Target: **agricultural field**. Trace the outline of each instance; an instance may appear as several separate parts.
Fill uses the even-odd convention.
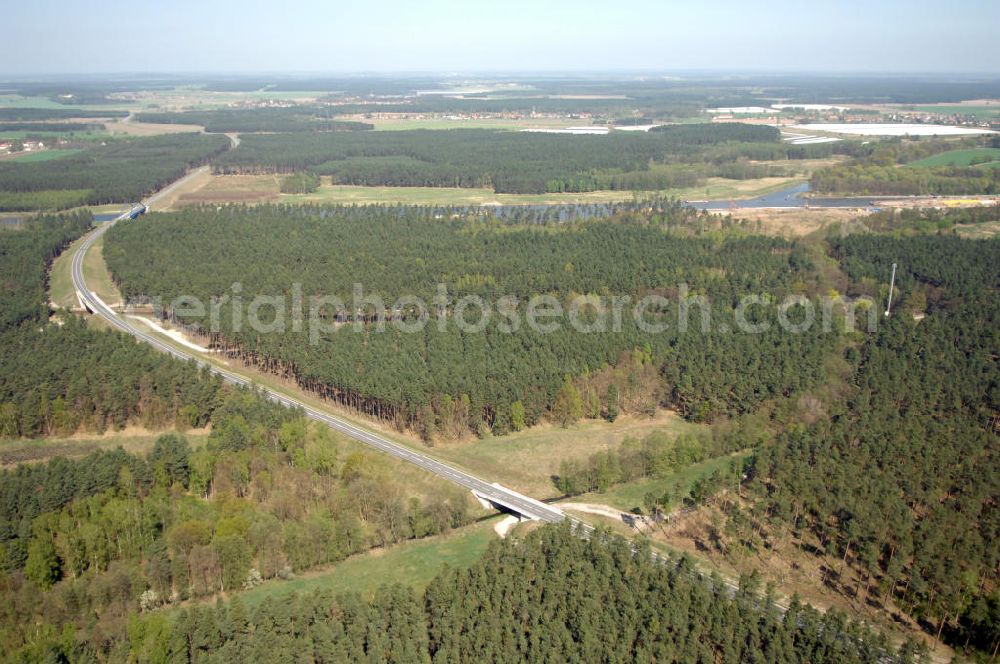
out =
[[[951,105],[946,104],[938,105],[926,105],[910,107],[905,107],[918,111],[930,113],[936,113],[952,115],[974,115],[978,118],[988,119],[1000,117],[1000,103],[994,103],[986,105],[980,105],[975,103]]]
[[[74,155],[82,151],[78,149],[52,149],[35,152],[24,153],[13,158],[12,161],[17,161],[18,163],[41,162],[59,159]]]
[[[148,659],[133,641],[146,625],[168,625],[159,638],[187,662],[207,656],[182,634],[239,595],[250,608],[259,652],[267,651],[267,611],[292,593],[356,591],[368,599],[387,583],[454,597],[475,622],[487,617],[476,598],[500,596],[483,586],[524,569],[486,551],[501,519],[448,478],[379,451],[116,332],[101,317],[81,314],[69,268],[96,211],[114,211],[187,175],[181,185],[154,196],[150,215],[112,227],[82,264],[89,288],[112,306],[125,299],[228,298],[213,334],[204,318],[176,307],[172,322],[126,313],[167,344],[312,408],[332,413],[423,455],[541,500],[606,510],[585,519],[635,537],[619,511],[671,514],[642,533],[655,549],[691,553],[700,569],[734,580],[757,570],[779,589],[877,625],[988,651],[998,648],[996,603],[995,442],[987,423],[996,415],[997,245],[997,222],[997,180],[1000,151],[993,136],[840,138],[794,146],[773,127],[746,122],[685,124],[708,107],[746,107],[773,102],[873,100],[966,112],[983,105],[933,101],[996,96],[988,84],[963,97],[952,80],[914,103],[914,81],[819,82],[545,79],[516,84],[344,77],[295,85],[266,77],[140,89],[133,82],[81,86],[74,95],[39,84],[29,96],[0,94],[0,114],[14,131],[52,119],[51,128],[128,108],[85,139],[0,163],[0,207],[20,219],[3,238],[1,292],[0,493],[0,650],[24,661]],[[542,292],[568,308],[578,294],[665,295],[670,304],[650,315],[668,324],[652,333],[627,314],[621,330],[505,328],[499,298],[512,295],[520,307]],[[774,302],[835,294],[884,302],[892,273],[900,296],[875,330],[815,326],[787,335]],[[862,192],[885,212],[856,209],[740,209],[740,202],[810,181],[813,192]],[[390,308],[360,304],[310,311],[309,325],[260,331],[236,313],[236,301],[274,294],[257,322],[295,320],[296,294],[358,297],[355,285]],[[409,295],[431,302],[441,283],[448,291],[439,319],[412,334],[413,311],[391,303]],[[770,294],[752,316],[765,326],[750,336],[729,325],[746,293]],[[563,544],[558,580],[577,576],[594,539]],[[492,319],[474,331],[459,303],[465,295],[491,304]],[[687,292],[698,294],[702,331],[675,323]],[[514,531],[513,561],[549,531],[529,524]],[[620,577],[605,563],[590,580],[629,594],[628,562]],[[552,604],[526,605],[513,622],[550,620]],[[580,582],[562,603],[585,627],[602,623],[574,605]],[[750,590],[736,615],[761,634]],[[614,127],[603,136],[551,135],[569,127]],[[604,298],[582,312],[585,321],[599,321],[610,305]],[[824,138],[847,127],[882,132],[885,125],[825,124]],[[611,593],[593,605],[638,615]],[[728,201],[710,214],[676,201]],[[724,609],[731,596],[717,593],[696,604]],[[433,585],[443,566],[466,569],[485,564]],[[969,204],[964,210],[917,210],[934,195],[937,207]],[[850,120],[816,111],[796,122]],[[716,618],[681,620],[691,634]],[[616,661],[671,659],[637,651]],[[748,661],[716,650],[703,660]],[[32,215],[40,209],[73,210],[73,215]],[[890,210],[889,195],[915,209]],[[663,635],[673,626],[648,614]],[[874,457],[885,473],[866,473]]]
[[[275,201],[279,198],[280,177],[275,175],[242,175],[222,176],[207,173],[187,183],[178,190],[172,200],[158,206],[159,209],[170,209],[186,205],[208,203],[245,203],[249,204]],[[283,200],[293,198],[290,196],[282,196]]]
[[[92,189],[53,189],[21,192],[10,192],[0,191],[0,210],[9,211],[40,211],[65,209],[83,205],[92,194]]]
[[[188,133],[195,131],[202,132],[204,128],[197,125],[185,125],[161,123],[150,123],[140,122],[129,119],[127,120],[119,120],[105,123],[105,129],[111,136],[135,136],[139,137],[165,134]]]
[[[966,167],[974,165],[981,166],[1000,166],[1000,148],[975,148],[943,152],[908,164],[912,167],[932,167],[953,166]]]
[[[125,104],[101,106],[64,104],[42,96],[26,96],[14,94],[0,94],[0,108],[21,108],[63,110],[69,109],[82,110],[91,113],[96,109],[114,111],[125,110]]]

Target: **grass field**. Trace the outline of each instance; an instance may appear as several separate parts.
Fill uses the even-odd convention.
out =
[[[2,94],[0,97],[0,108],[35,108],[58,109],[99,110],[125,110],[125,105],[112,104],[108,105],[84,105],[64,104],[56,102],[46,97],[38,96],[24,96],[12,94]]]
[[[146,123],[132,121],[126,122],[119,120],[111,122],[106,122],[104,125],[107,132],[112,135],[122,135],[143,137],[166,134],[189,133],[200,133],[204,131],[203,127],[194,125]]]
[[[974,148],[970,149],[953,150],[934,155],[917,161],[906,164],[911,167],[969,166],[976,160],[988,160],[981,165],[1000,165],[1000,148]]]
[[[250,591],[243,593],[242,597],[248,606],[256,606],[267,596],[279,596],[294,592],[308,592],[319,589],[330,590],[335,592],[354,591],[370,597],[380,585],[399,583],[418,591],[423,590],[445,565],[455,568],[467,568],[476,561],[496,537],[493,528],[499,516],[442,535],[398,544],[386,549],[375,550],[351,557],[333,566],[310,572],[290,581],[269,581]]]
[[[715,458],[686,467],[664,478],[653,478],[617,485],[604,492],[595,492],[572,498],[573,502],[585,502],[606,504],[624,511],[631,511],[636,508],[641,508],[646,494],[652,491],[661,497],[668,490],[676,503],[689,494],[691,488],[695,481],[716,471],[727,472],[731,462],[745,457],[745,452]]]
[[[951,114],[974,115],[978,118],[995,118],[1000,117],[1000,104],[990,105],[971,105],[962,104],[960,105],[935,105],[915,106],[914,110],[931,113]]]
[[[138,427],[131,427],[119,432],[108,432],[103,435],[81,434],[65,438],[51,438],[32,440],[0,440],[0,468],[7,468],[22,463],[35,463],[44,461],[57,456],[72,458],[85,456],[99,450],[110,450],[120,447],[131,453],[144,455],[150,452],[157,438],[167,432],[150,432]],[[209,431],[198,429],[182,433],[194,449],[205,444]]]
[[[654,431],[665,431],[674,435],[699,429],[699,425],[688,423],[672,412],[663,411],[655,417],[625,416],[611,424],[600,420],[586,420],[567,428],[544,424],[525,431],[505,436],[474,440],[466,443],[436,445],[430,452],[434,456],[538,499],[554,498],[560,495],[550,478],[558,472],[560,462],[565,459],[585,460],[596,452],[618,448],[626,437],[640,439]]]
[[[12,160],[22,163],[27,162],[40,162],[58,159],[79,153],[82,150],[74,149],[66,149],[64,150],[54,149],[52,150],[46,150],[38,152],[29,152],[12,158]]]
[[[276,175],[214,175],[206,173],[187,182],[175,191],[165,206],[163,201],[158,205],[159,209],[172,209],[178,205],[206,203],[242,203],[253,204],[276,200],[279,196],[280,177]]]
[[[954,228],[958,234],[963,237],[973,239],[986,239],[1000,236],[1000,222],[985,222],[987,223],[975,224],[958,225]]]

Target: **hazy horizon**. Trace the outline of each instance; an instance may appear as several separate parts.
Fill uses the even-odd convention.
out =
[[[641,0],[621,9],[608,9],[605,4],[559,0],[542,5],[516,0],[498,6],[436,1],[418,5],[391,0],[364,8],[309,0],[293,7],[227,2],[211,5],[180,0],[165,8],[100,0],[83,5],[62,0],[41,0],[31,5],[19,4],[7,9],[7,35],[0,45],[0,76],[169,74],[415,74],[556,73],[651,74],[671,72],[797,74],[1000,74],[1000,49],[990,48],[1000,22],[1000,3],[983,0],[958,0],[946,6],[927,0],[890,0],[875,6],[855,0],[806,4],[778,0],[756,10],[731,0],[691,4]]]

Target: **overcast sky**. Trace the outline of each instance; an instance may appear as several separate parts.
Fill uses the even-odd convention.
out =
[[[0,74],[140,72],[251,72],[255,71],[332,72],[382,71],[679,70],[701,69],[734,70],[885,72],[1000,72],[1000,0],[769,0],[764,2],[720,0],[625,0],[621,2],[574,0],[361,1],[301,0],[290,2],[187,0],[16,0],[4,6],[0,44]]]

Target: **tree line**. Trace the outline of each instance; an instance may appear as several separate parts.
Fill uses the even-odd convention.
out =
[[[364,122],[332,119],[331,108],[324,107],[292,106],[285,108],[235,109],[206,110],[178,112],[143,112],[135,114],[136,120],[140,122],[199,125],[204,127],[205,131],[215,133],[238,132],[243,133],[266,132],[313,132],[356,131],[373,129],[374,125]]]
[[[0,132],[9,131],[14,132],[18,131],[33,132],[53,132],[68,133],[92,131],[99,131],[104,129],[104,125],[91,123],[59,122],[0,122]]]
[[[82,118],[86,119],[97,118],[123,118],[128,116],[129,112],[125,110],[95,109],[34,108],[28,107],[21,108],[13,107],[0,108],[0,121],[32,121],[63,120],[73,118]]]

